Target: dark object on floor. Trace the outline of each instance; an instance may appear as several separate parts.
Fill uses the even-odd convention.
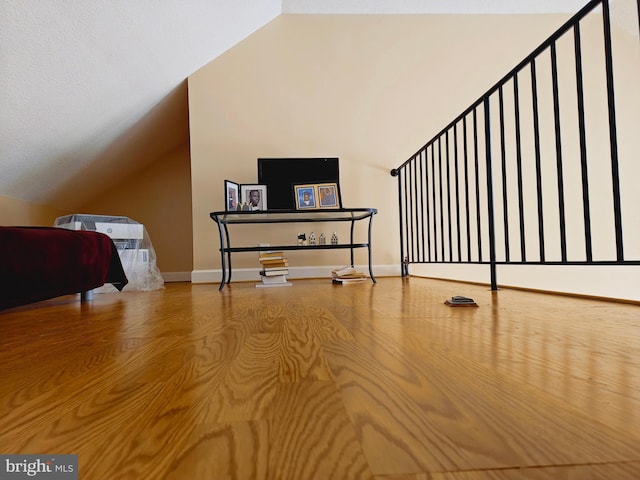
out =
[[[110,237],[102,233],[89,231],[74,231],[51,227],[0,227],[0,310],[53,298],[64,295],[86,292],[111,282],[118,290],[122,290],[128,281],[123,269],[116,247]]]
[[[471,298],[462,296],[454,296],[443,302],[447,305],[452,306],[467,306],[478,307],[477,303]]]

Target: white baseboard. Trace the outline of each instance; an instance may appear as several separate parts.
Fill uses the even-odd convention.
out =
[[[180,282],[190,282],[192,273],[193,272],[161,272],[161,274],[165,282],[165,283]]]
[[[288,279],[319,278],[331,278],[331,271],[345,265],[337,265],[335,266],[290,267]],[[222,274],[220,269],[213,269],[211,270],[194,270],[191,274],[191,283],[220,283]],[[259,268],[239,268],[232,271],[232,281],[255,281],[259,280]],[[375,277],[397,276],[401,276],[400,265],[374,265],[372,269]],[[368,275],[369,271],[367,265],[356,265],[356,268]]]

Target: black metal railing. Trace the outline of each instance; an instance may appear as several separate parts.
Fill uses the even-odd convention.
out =
[[[402,275],[408,275],[408,265],[414,263],[486,264],[490,266],[491,288],[497,289],[496,266],[503,264],[542,265],[640,265],[640,260],[625,256],[612,49],[610,12],[608,0],[595,0],[590,2],[521,62],[400,166],[390,171],[398,180]],[[602,58],[595,54],[594,49],[602,52]],[[588,49],[583,37],[589,37]]]

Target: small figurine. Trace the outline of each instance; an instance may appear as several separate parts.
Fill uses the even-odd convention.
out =
[[[319,238],[319,245],[325,245],[326,243],[326,238],[324,234],[325,233],[320,233]]]
[[[298,247],[299,246],[305,246],[306,244],[306,234],[304,233],[298,233],[297,238]]]
[[[311,232],[309,235],[309,245],[316,245],[316,236],[314,232]]]
[[[338,237],[336,233],[337,232],[333,232],[332,236],[331,237],[331,244],[333,245],[337,245],[338,243]]]

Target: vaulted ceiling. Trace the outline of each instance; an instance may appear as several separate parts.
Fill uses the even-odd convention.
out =
[[[2,0],[0,7],[0,195],[72,210],[125,176],[173,150],[188,145],[188,122],[186,78],[280,14],[499,13],[522,13],[577,12],[587,0],[192,0]]]

